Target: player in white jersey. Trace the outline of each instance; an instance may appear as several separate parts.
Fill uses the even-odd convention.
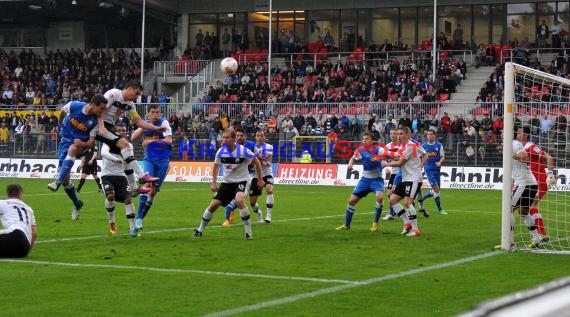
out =
[[[235,127],[234,130],[236,134],[236,143],[242,145],[253,153],[255,150],[255,142],[247,140],[247,133],[243,127]],[[234,199],[225,207],[225,221],[221,224],[225,227],[229,227],[233,221],[235,217],[235,209],[237,209],[237,205]],[[256,205],[252,210],[257,216],[257,222],[263,222],[262,213]],[[255,172],[252,165],[249,165],[248,170],[253,179]],[[247,192],[249,195],[250,184],[248,182]],[[250,201],[251,203],[251,196]]]
[[[274,180],[272,164],[271,162],[273,157],[274,149],[272,145],[266,143],[266,137],[264,131],[257,131],[255,135],[256,143],[254,150],[254,153],[260,162],[262,170],[263,180],[265,184],[265,188],[267,193],[266,204],[266,212],[265,223],[271,223],[272,217],[272,211],[274,204],[274,197],[273,193],[274,185]],[[249,191],[250,205],[255,213],[257,209],[258,216],[262,214],[257,203],[258,198],[262,193],[262,188],[258,188],[257,186],[251,186]],[[252,178],[252,184],[256,184],[257,178]]]
[[[225,206],[235,199],[240,212],[240,216],[244,223],[246,240],[251,240],[253,236],[251,230],[250,215],[247,207],[245,203],[247,184],[251,179],[248,169],[248,165],[252,162],[254,167],[257,178],[257,184],[252,185],[261,188],[265,185],[263,179],[260,162],[251,151],[241,145],[236,143],[236,134],[234,130],[230,129],[225,129],[222,134],[222,145],[215,155],[214,165],[212,175],[211,190],[216,193],[209,205],[204,212],[200,225],[194,232],[194,238],[202,237],[203,231],[212,218],[214,213],[219,206]],[[223,181],[219,189],[217,183],[217,178],[219,174],[221,165],[224,169]]]
[[[386,196],[389,198],[397,184],[395,184],[396,177],[400,170],[400,167],[392,167],[390,168],[386,168],[386,178],[389,179],[387,186],[386,185],[387,192]],[[399,141],[397,132],[397,128],[390,129],[390,137],[391,141],[386,146],[390,154],[391,153],[395,153],[402,147]],[[389,212],[385,217],[381,218],[386,221],[394,220],[395,213],[391,205]],[[387,157],[391,157],[389,154]]]
[[[157,181],[158,177],[153,177],[143,172],[134,156],[133,148],[127,139],[118,135],[115,131],[115,124],[121,115],[125,114],[130,120],[140,128],[159,132],[164,131],[165,127],[160,127],[149,123],[142,119],[136,110],[133,102],[140,94],[142,90],[142,86],[136,81],[129,81],[125,86],[123,90],[115,89],[111,89],[104,94],[105,97],[108,101],[105,111],[99,122],[99,130],[96,139],[108,145],[111,149],[116,148],[114,151],[118,151],[128,165],[130,169],[125,171],[133,192],[136,188],[136,184],[133,173],[139,177],[139,181],[151,183]]]
[[[420,236],[421,234],[417,224],[417,212],[413,206],[412,202],[421,183],[422,176],[421,169],[421,156],[418,150],[419,145],[410,140],[410,131],[409,127],[400,127],[398,130],[398,136],[403,146],[399,151],[400,160],[392,162],[383,161],[382,164],[385,167],[401,167],[402,177],[402,182],[398,184],[390,197],[390,203],[394,210],[397,216],[403,220],[404,224],[403,230],[401,234],[405,234],[409,236]],[[403,199],[403,207],[399,202]]]
[[[530,214],[530,210],[533,201],[538,191],[538,184],[528,165],[529,158],[523,144],[517,140],[513,140],[512,144],[513,152],[512,175],[513,181],[515,185],[513,192],[511,201],[513,212],[517,209],[523,220],[530,232],[532,237],[532,242],[528,248],[539,248],[543,243],[543,239],[539,234],[533,218]],[[515,221],[513,213],[511,213],[511,239],[514,240],[514,227]]]
[[[34,213],[31,207],[30,207],[22,201],[23,190],[20,184],[9,184],[6,189],[7,195],[7,200],[0,200],[0,220],[4,228],[0,232],[0,258],[22,258],[27,256],[33,247],[36,239],[36,225]]]
[[[111,235],[116,235],[118,232],[115,220],[115,202],[122,202],[125,206],[125,213],[130,227],[129,232],[131,232],[135,224],[135,218],[134,205],[131,196],[131,188],[124,170],[124,162],[122,157],[117,148],[113,148],[104,143],[101,149],[102,165],[101,178],[103,190],[106,198],[104,203],[108,214],[109,231]],[[126,137],[126,126],[123,124],[117,124],[115,128],[118,135],[122,137]]]

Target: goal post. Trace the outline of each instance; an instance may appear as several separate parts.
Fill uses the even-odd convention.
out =
[[[503,170],[501,244],[501,250],[529,250],[540,252],[570,254],[570,192],[567,183],[570,176],[570,158],[567,151],[567,133],[566,117],[570,112],[570,80],[508,61],[505,65],[504,81],[503,128]],[[538,192],[543,194],[535,207],[530,209],[529,216],[522,216],[515,210],[513,223],[511,198],[513,191],[512,169],[513,165],[513,140],[515,136],[515,127],[527,127],[531,130],[529,142],[523,146],[532,154],[532,149],[546,152],[540,155],[540,160],[548,167],[544,158],[553,157],[553,169],[548,171],[557,181],[549,184],[545,181],[547,173],[542,167],[536,167],[534,174],[539,184]],[[538,248],[532,245],[536,238],[537,230],[541,241]],[[532,159],[536,164],[538,156],[531,155]],[[532,236],[531,228],[538,228]]]
[[[513,247],[511,233],[513,224],[511,224],[511,213],[512,211],[511,196],[513,184],[512,175],[512,147],[514,124],[514,119],[513,108],[515,105],[515,72],[513,63],[507,62],[505,65],[504,107],[503,140],[503,177],[502,200],[501,250],[509,250]]]

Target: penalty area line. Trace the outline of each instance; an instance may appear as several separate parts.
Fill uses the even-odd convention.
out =
[[[362,281],[360,284],[348,284],[340,285],[309,292],[294,295],[255,304],[235,308],[203,315],[203,317],[216,317],[229,316],[262,309],[289,303],[295,302],[306,299],[338,292],[358,287],[380,283],[386,281],[398,279],[426,272],[438,270],[468,263],[488,258],[503,253],[495,251],[456,260],[433,265],[378,277]]]
[[[100,234],[94,235],[77,237],[61,238],[55,239],[39,240],[34,243],[38,244],[42,244],[63,242],[72,241],[90,240],[104,238],[113,238],[106,234]],[[337,218],[346,216],[343,214],[338,214],[336,215],[329,215],[314,217],[305,217],[275,220],[271,223],[284,223],[302,221],[306,221],[326,219]],[[185,231],[190,231],[195,229],[197,227],[194,226],[190,227],[183,227],[158,230],[144,231],[144,235],[151,234],[157,234],[174,232]],[[463,210],[461,211],[457,210],[460,212],[473,213],[488,213],[484,211],[473,211],[469,210],[467,211]],[[212,229],[216,228],[223,228],[223,225],[211,225],[207,227]],[[367,214],[371,214],[374,212],[360,212],[361,215]],[[120,234],[117,236],[131,236],[125,233],[126,234]],[[454,211],[453,209],[448,211]]]
[[[334,279],[312,278],[308,277],[290,276],[270,275],[260,274],[238,273],[213,271],[189,269],[183,269],[163,268],[125,265],[95,264],[59,262],[32,260],[4,259],[0,259],[0,262],[30,264],[54,266],[72,267],[81,268],[112,269],[148,271],[167,273],[185,273],[209,275],[213,275],[237,277],[244,277],[264,279],[283,280],[313,282],[342,284],[359,285],[363,282]]]
[[[104,234],[100,234],[98,235],[94,235],[78,237],[63,238],[55,239],[41,240],[34,242],[37,244],[42,244],[62,242],[70,241],[85,240],[89,240],[103,238],[114,238]],[[286,219],[272,221],[272,223],[282,223],[300,221],[314,220],[334,218],[344,217],[344,214],[340,214],[338,215],[330,215],[315,217],[306,217]],[[194,230],[197,227],[193,226],[191,227],[185,227],[165,229],[161,230],[143,231],[145,235],[150,234],[156,234],[173,232]],[[218,228],[225,228],[221,225],[211,225],[207,227],[211,229]],[[130,236],[130,234],[120,234],[117,236]]]

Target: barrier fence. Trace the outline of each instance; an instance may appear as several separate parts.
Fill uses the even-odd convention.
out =
[[[284,185],[312,185],[355,186],[363,172],[361,165],[355,165],[353,169],[349,171],[346,164],[308,164],[286,163],[274,163],[273,168],[275,179],[275,184]],[[441,188],[477,189],[482,190],[487,189],[502,190],[502,167],[470,167],[450,165],[442,167],[441,174]],[[19,178],[37,178],[51,180],[56,176],[58,163],[56,159],[35,159],[28,157],[24,158],[0,158],[0,177]],[[189,162],[180,161],[171,163],[168,174],[165,180],[169,182],[190,182],[207,183],[211,182],[213,165],[211,162]],[[557,186],[551,190],[558,191],[570,191],[570,186],[568,182],[570,175],[570,169],[557,169]],[[71,178],[77,180],[80,176],[79,161],[76,161],[71,173]],[[429,188],[429,183],[424,179],[422,187]],[[220,177],[224,176],[222,169]]]

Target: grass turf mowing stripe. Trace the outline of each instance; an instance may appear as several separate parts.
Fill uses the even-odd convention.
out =
[[[369,279],[361,282],[360,284],[346,284],[322,289],[315,291],[294,295],[286,297],[251,305],[244,306],[222,311],[212,313],[202,316],[205,317],[216,317],[229,316],[270,307],[284,304],[328,294],[366,285],[369,285],[422,273],[441,269],[451,267],[484,259],[500,254],[503,252],[495,251],[456,260],[425,267],[387,275]]]

